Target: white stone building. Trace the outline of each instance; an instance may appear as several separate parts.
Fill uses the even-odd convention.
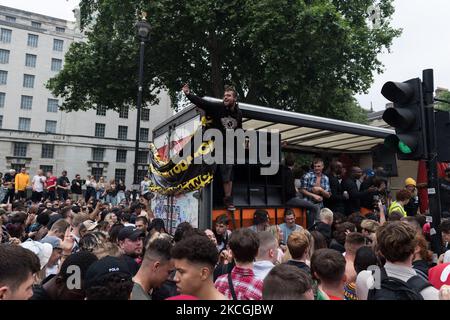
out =
[[[59,176],[62,170],[67,170],[71,180],[77,172],[84,178],[91,174],[109,179],[118,178],[125,178],[127,187],[131,187],[133,178],[136,117],[136,109],[125,109],[121,112],[94,110],[66,113],[58,110],[61,100],[53,97],[44,84],[61,69],[64,63],[64,55],[73,41],[83,41],[83,36],[75,31],[73,22],[2,6],[0,6],[0,173],[10,168],[18,168],[24,166],[33,174],[40,168],[53,170],[54,174]],[[142,111],[141,122],[141,151],[139,163],[140,177],[147,171],[148,145],[154,127],[173,114],[168,95],[162,94],[158,105]]]

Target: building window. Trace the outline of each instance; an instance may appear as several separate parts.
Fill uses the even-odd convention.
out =
[[[91,175],[93,175],[94,176],[96,181],[98,181],[103,175],[103,168],[91,168]]]
[[[38,42],[39,36],[37,35],[32,34],[28,34],[28,38],[27,45],[30,47],[34,47],[34,48],[38,47]]]
[[[140,141],[148,141],[149,139],[149,129],[147,128],[140,128]]]
[[[12,31],[13,30],[1,28],[0,33],[0,42],[5,43],[11,43]]]
[[[31,26],[34,28],[41,28],[42,24],[39,22],[31,21]]]
[[[24,74],[23,83],[23,87],[26,88],[34,88],[34,83],[35,77],[34,75]]]
[[[116,158],[116,162],[122,163],[126,163],[127,159],[127,150],[123,150],[119,149],[117,151]]]
[[[122,107],[121,109],[120,107],[119,116],[120,118],[124,118],[127,119],[128,117],[128,108],[126,107]]]
[[[53,172],[53,166],[49,165],[40,165],[40,167],[39,167],[44,173],[44,174],[48,172]]]
[[[97,123],[95,125],[95,137],[105,137],[105,124]]]
[[[121,140],[127,140],[127,136],[128,128],[127,126],[118,126],[118,139]]]
[[[32,96],[28,96],[22,95],[21,98],[21,109],[27,110],[31,110],[32,108],[33,98]]]
[[[3,108],[5,104],[5,100],[6,94],[2,92],[0,92],[0,108]]]
[[[26,157],[27,152],[27,148],[28,144],[27,143],[17,142],[14,144],[13,156],[18,157]]]
[[[55,39],[54,38],[53,47],[53,51],[62,52],[63,50],[63,45],[64,41],[63,40]]]
[[[55,31],[56,29],[56,32],[59,32],[64,33],[65,32],[65,28],[61,27],[56,27]]]
[[[138,182],[142,181],[143,179],[144,181],[144,177],[148,175],[148,171],[146,170],[138,170]]]
[[[92,151],[92,157],[93,161],[103,161],[104,157],[104,150],[106,149],[100,148],[93,148]]]
[[[32,54],[26,54],[25,66],[35,68],[36,66],[36,64],[37,56]]]
[[[138,154],[138,164],[148,164],[149,154],[149,152],[147,151],[139,151]]]
[[[5,16],[5,20],[8,22],[14,23],[16,22],[16,18],[12,16]]]
[[[143,108],[141,110],[141,120],[144,121],[149,121],[150,111],[149,109]]]
[[[3,116],[4,115],[0,115],[0,128],[2,128]]]
[[[43,144],[42,147],[41,158],[53,159],[54,157],[54,145],[47,144]],[[43,172],[46,172],[50,170],[47,170]]]
[[[8,72],[3,70],[0,70],[0,85],[5,85],[7,84],[7,80]]]
[[[50,120],[46,120],[45,127],[45,132],[48,133],[56,133],[57,121]]]
[[[47,112],[51,112],[56,113],[58,111],[59,103],[57,99],[48,99]]]
[[[59,59],[52,58],[51,63],[51,71],[55,71],[56,72],[60,71],[62,68],[62,61],[63,60]]]
[[[120,180],[124,182],[125,181],[126,173],[126,169],[115,169],[115,180],[118,182]]]
[[[24,118],[20,117],[19,119],[19,123],[18,130],[25,131],[30,131],[31,123],[31,118]]]
[[[96,110],[97,117],[98,116],[106,116],[106,107],[104,106],[98,106]]]
[[[10,51],[8,50],[0,49],[0,63],[3,64],[7,64],[9,63],[9,59]]]

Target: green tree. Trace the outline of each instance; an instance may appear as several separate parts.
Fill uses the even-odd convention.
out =
[[[144,100],[148,104],[157,103],[156,94],[160,89],[168,90],[175,107],[179,97],[178,93],[183,83],[188,82],[195,94],[221,97],[224,84],[231,84],[235,86],[243,102],[270,106],[276,108],[353,121],[363,121],[365,114],[353,97],[355,93],[367,91],[373,80],[373,72],[382,72],[382,65],[376,56],[384,50],[389,50],[392,40],[401,33],[388,24],[393,13],[392,0],[258,0],[230,0],[226,1],[194,0],[183,1],[173,0],[80,0],[82,26],[91,25],[87,41],[73,44],[66,56],[64,69],[47,83],[54,95],[64,97],[63,110],[84,110],[97,106],[117,109],[124,105],[135,105],[137,88],[138,48],[134,26],[138,12],[146,11],[151,28],[151,42],[146,46]],[[372,28],[369,22],[368,7],[379,2],[383,22],[379,28]]]
[[[450,102],[450,91],[448,90],[440,90],[437,95],[436,98],[438,98]],[[449,111],[450,113],[450,103],[441,102],[437,102],[435,105],[435,108],[444,111]]]

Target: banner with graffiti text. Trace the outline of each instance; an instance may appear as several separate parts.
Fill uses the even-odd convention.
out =
[[[161,160],[161,157],[154,144],[150,144],[150,158],[149,171],[150,183],[149,190],[156,193],[166,195],[171,195],[185,193],[195,191],[206,187],[213,179],[216,164],[197,164],[196,159],[212,153],[214,149],[214,142],[211,140],[203,142],[196,150],[193,141],[195,134],[202,134],[207,127],[207,122],[205,118],[202,118],[201,125],[197,128],[196,132],[185,139],[185,144],[189,144],[188,153],[185,148],[181,150],[177,154],[166,161]]]

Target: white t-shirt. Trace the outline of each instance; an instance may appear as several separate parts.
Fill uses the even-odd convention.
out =
[[[150,181],[145,181],[144,179],[141,183],[141,195],[143,195],[149,192],[149,188],[148,190],[150,183]]]
[[[32,183],[34,188],[36,192],[43,192],[44,188],[45,180],[46,182],[46,177],[44,176],[35,175],[32,180]]]

